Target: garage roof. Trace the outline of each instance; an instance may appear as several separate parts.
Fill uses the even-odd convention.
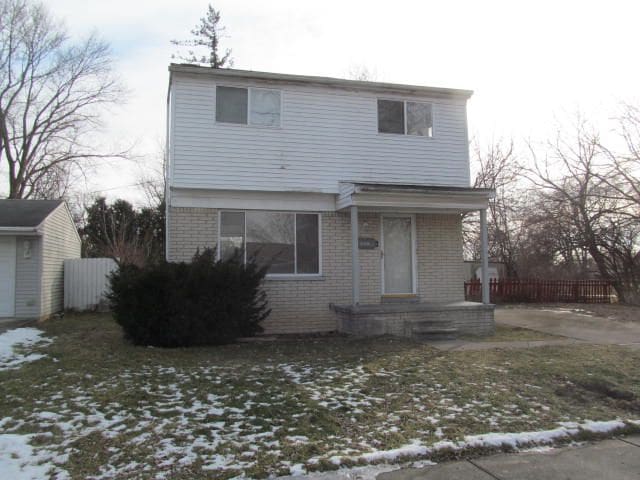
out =
[[[36,227],[42,223],[47,216],[61,204],[65,201],[61,200],[28,200],[6,199],[0,201],[0,227]]]

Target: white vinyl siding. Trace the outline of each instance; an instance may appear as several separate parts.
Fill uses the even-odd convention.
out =
[[[346,91],[321,87],[281,85],[281,128],[253,128],[247,125],[215,123],[215,83],[212,79],[192,77],[184,74],[174,74],[171,99],[173,103],[171,187],[238,190],[338,192],[338,182],[345,181],[404,183],[469,187],[468,147],[465,100],[459,99],[412,97],[403,96],[396,99],[430,103],[437,133],[433,138],[414,135],[385,135],[377,133],[377,94]],[[245,83],[237,86],[262,87],[266,85]]]
[[[40,317],[46,317],[63,309],[64,301],[64,259],[79,258],[81,251],[80,240],[72,220],[64,203],[50,214],[44,222],[42,241],[41,305]]]

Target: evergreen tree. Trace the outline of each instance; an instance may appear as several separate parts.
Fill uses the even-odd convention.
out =
[[[213,68],[221,68],[233,66],[233,61],[231,57],[231,50],[228,48],[222,56],[218,51],[220,38],[225,29],[219,25],[220,19],[220,12],[216,10],[209,3],[206,16],[201,18],[199,24],[194,27],[191,31],[193,38],[189,40],[171,40],[172,44],[183,47],[190,47],[186,55],[177,54],[173,56],[190,63],[207,63]],[[195,49],[200,50],[207,49],[207,54],[198,54]]]

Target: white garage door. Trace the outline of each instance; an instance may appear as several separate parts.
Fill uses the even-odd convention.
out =
[[[16,248],[15,237],[4,237],[0,236],[0,317],[10,317],[14,315],[15,293],[15,278],[16,256]]]

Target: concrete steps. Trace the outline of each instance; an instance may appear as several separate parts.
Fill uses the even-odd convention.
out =
[[[430,341],[449,340],[453,340],[457,338],[458,329],[454,326],[450,320],[440,319],[430,319],[407,322],[411,325],[406,325],[411,333],[411,337],[420,340]]]

